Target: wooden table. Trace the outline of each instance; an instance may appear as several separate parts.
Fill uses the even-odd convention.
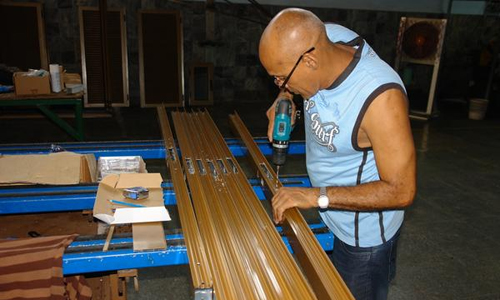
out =
[[[0,106],[33,106],[38,108],[44,115],[55,123],[75,139],[79,141],[84,141],[83,112],[83,93],[71,94],[62,93],[54,93],[46,95],[15,96],[15,93],[0,93]],[[74,106],[75,118],[75,128],[61,118],[49,108],[54,105],[69,105]]]

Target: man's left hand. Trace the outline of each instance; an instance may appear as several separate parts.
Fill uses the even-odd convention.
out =
[[[277,224],[283,222],[283,217],[284,211],[289,208],[296,207],[303,209],[305,209],[317,206],[318,189],[312,188],[286,187],[281,187],[272,199],[273,214],[274,222]]]

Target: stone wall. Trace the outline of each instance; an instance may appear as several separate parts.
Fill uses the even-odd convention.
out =
[[[139,106],[139,67],[137,21],[137,10],[142,9],[173,9],[181,11],[183,23],[185,82],[185,92],[188,91],[188,66],[195,61],[204,61],[206,53],[213,53],[214,73],[214,95],[216,103],[233,102],[269,102],[278,91],[272,81],[260,64],[258,57],[258,41],[267,21],[255,7],[243,4],[235,5],[217,2],[215,16],[215,43],[205,42],[205,6],[203,2],[177,2],[161,0],[144,0],[140,1],[108,0],[108,7],[113,8],[125,8],[128,52],[130,96],[132,106]],[[450,17],[445,43],[437,94],[442,97],[459,97],[468,93],[468,85],[473,75],[480,51],[489,40],[500,32],[498,19],[492,17],[455,15]],[[44,1],[44,12],[46,27],[46,35],[50,62],[62,64],[70,72],[81,72],[80,44],[78,14],[78,6],[99,6],[96,0],[60,0],[56,1]],[[336,22],[352,29],[364,37],[384,60],[393,65],[395,57],[395,48],[400,16],[441,18],[442,15],[375,11],[328,9],[311,8],[323,21]],[[264,6],[273,15],[284,8],[275,6]]]

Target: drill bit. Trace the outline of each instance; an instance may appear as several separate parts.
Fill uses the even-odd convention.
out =
[[[276,180],[275,189],[279,188],[278,187],[279,177],[279,173],[280,167],[281,166],[277,165],[276,176]]]

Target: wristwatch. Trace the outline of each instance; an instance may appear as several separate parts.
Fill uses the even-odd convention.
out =
[[[326,187],[320,187],[320,194],[317,201],[318,201],[318,205],[321,209],[325,209],[328,208],[329,204],[329,199],[326,193]]]

